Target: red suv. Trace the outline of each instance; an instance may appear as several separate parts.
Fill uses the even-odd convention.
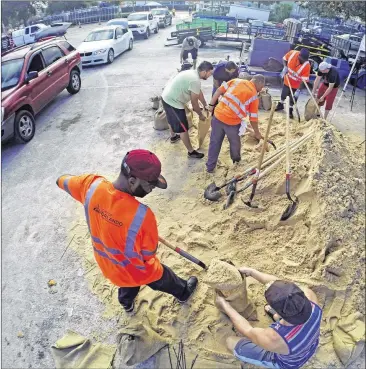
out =
[[[14,137],[18,143],[27,143],[32,139],[35,133],[35,115],[39,112],[62,91],[66,88],[70,94],[76,94],[81,88],[81,58],[76,49],[63,39],[54,38],[49,40],[16,48],[2,55],[1,76],[2,102],[2,121],[1,134],[2,142]]]

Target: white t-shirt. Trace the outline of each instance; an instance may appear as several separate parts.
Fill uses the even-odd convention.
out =
[[[184,109],[184,106],[190,101],[191,95],[190,97],[191,92],[198,95],[201,90],[201,80],[197,70],[187,70],[179,73],[171,80],[166,85],[162,94],[162,99],[168,104],[175,108],[180,109]]]

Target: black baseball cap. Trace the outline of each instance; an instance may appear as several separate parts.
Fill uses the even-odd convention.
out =
[[[310,318],[312,311],[312,306],[310,300],[305,295],[303,291],[294,283],[281,280],[279,280],[272,283],[270,287],[265,292],[265,297],[269,305],[285,320],[291,324],[298,325],[303,324]]]
[[[308,49],[306,48],[302,48],[300,51],[299,55],[300,55],[303,60],[307,61],[309,59],[310,53]]]

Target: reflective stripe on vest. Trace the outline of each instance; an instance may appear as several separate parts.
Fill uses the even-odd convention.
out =
[[[93,195],[99,185],[102,181],[104,180],[100,178],[92,183],[87,192],[84,206],[86,219],[91,237],[93,242],[100,244],[106,251],[113,255],[121,255],[127,258],[137,258],[143,262],[142,256],[137,253],[133,251],[136,236],[141,226],[147,211],[147,207],[143,204],[139,204],[136,214],[131,224],[127,234],[126,247],[125,253],[124,253],[117,249],[111,248],[107,246],[98,238],[92,235],[90,224],[89,211],[89,205]],[[114,264],[124,267],[132,263],[128,259],[121,261],[119,261],[109,256],[109,255],[93,246],[95,252],[102,257],[106,258]],[[134,265],[134,267],[141,270],[145,270],[145,266],[140,266]]]
[[[65,179],[63,184],[64,186],[65,191],[70,195],[71,195],[68,185],[68,183],[71,177],[67,177],[69,178]]]
[[[300,82],[302,81],[302,77],[300,75],[302,71],[309,63],[307,60],[305,63],[304,62],[297,72],[290,68],[289,65],[296,53],[296,51],[294,51],[291,55],[288,61],[288,65],[287,65],[289,73],[288,74],[289,78],[290,78],[296,81]]]
[[[222,86],[227,90],[228,89],[228,85],[226,81],[222,82],[222,83],[221,87]]]
[[[259,115],[255,114],[252,114],[247,111],[247,106],[254,101],[258,99],[258,95],[257,94],[253,96],[243,103],[235,96],[231,93],[236,86],[241,82],[241,80],[237,80],[233,85],[224,95],[221,101],[231,109],[234,113],[238,115],[238,116],[241,120],[245,119],[245,116],[248,115],[253,117],[257,117]],[[235,102],[239,107],[242,112],[240,112],[236,106],[230,102],[227,98],[229,98]]]

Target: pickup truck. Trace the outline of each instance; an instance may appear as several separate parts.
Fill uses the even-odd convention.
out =
[[[127,17],[128,22],[128,26],[131,30],[134,36],[144,36],[145,39],[148,39],[152,31],[154,31],[154,33],[158,33],[159,27],[157,20],[153,16],[151,12],[135,12],[137,13],[132,13]]]

